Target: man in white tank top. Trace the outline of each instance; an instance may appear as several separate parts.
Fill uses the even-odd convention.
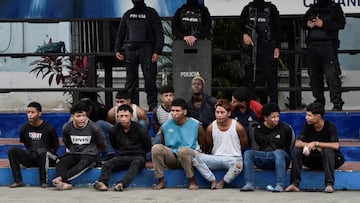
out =
[[[209,154],[201,153],[197,153],[193,160],[193,166],[196,167],[202,176],[211,183],[211,189],[220,189],[224,187],[224,185],[230,183],[239,175],[243,168],[242,151],[248,147],[248,137],[245,128],[238,122],[234,119],[230,118],[231,114],[231,106],[229,101],[225,99],[219,99],[215,105],[215,114],[216,120],[211,123],[207,128],[207,142],[212,148]],[[225,170],[227,171],[223,178],[218,182],[215,176],[211,170]]]

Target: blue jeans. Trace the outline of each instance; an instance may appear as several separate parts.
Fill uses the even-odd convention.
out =
[[[243,165],[242,161],[242,157],[240,156],[238,157],[226,156],[208,155],[210,154],[197,153],[195,157],[193,159],[193,165],[199,172],[207,181],[212,182],[216,180],[216,178],[214,174],[213,174],[211,170],[221,170],[223,169],[228,170],[223,179],[226,183],[230,183],[231,182],[239,175],[242,170],[242,167],[237,169],[236,164]]]
[[[259,168],[264,169],[268,169],[275,170],[276,174],[276,184],[284,186],[285,180],[286,170],[290,163],[291,159],[289,155],[284,150],[279,149],[272,151],[263,151],[247,150],[244,154],[244,169],[245,179],[246,183],[254,185],[254,165]]]

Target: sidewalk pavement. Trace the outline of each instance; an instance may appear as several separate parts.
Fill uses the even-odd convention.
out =
[[[215,202],[219,203],[260,202],[284,203],[293,202],[305,203],[314,202],[321,203],[336,202],[347,203],[360,202],[360,191],[336,191],[332,194],[328,194],[323,192],[310,192],[274,193],[263,190],[257,190],[253,192],[240,192],[239,189],[232,188],[228,188],[220,190],[201,189],[196,191],[192,191],[185,188],[168,188],[158,191],[147,188],[130,188],[126,189],[122,192],[116,192],[111,189],[106,192],[95,191],[91,186],[87,187],[76,187],[68,191],[59,191],[52,187],[44,189],[37,187],[24,187],[11,189],[7,187],[0,187],[0,202],[9,203],[19,203],[23,202],[30,203],[82,203],[98,202],[102,203],[115,202],[138,203],[171,203],[169,202],[184,203],[188,202],[203,203]]]

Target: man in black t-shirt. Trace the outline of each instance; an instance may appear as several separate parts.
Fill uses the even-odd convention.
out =
[[[26,149],[18,147],[11,147],[8,151],[8,157],[14,179],[14,183],[9,187],[12,188],[25,186],[22,181],[22,177],[20,168],[20,164],[27,167],[39,167],[40,179],[41,187],[44,188],[48,187],[47,178],[47,170],[49,165],[54,165],[57,158],[56,152],[59,147],[59,142],[57,134],[55,128],[49,123],[41,119],[41,115],[42,109],[41,105],[37,102],[30,102],[27,107],[27,114],[28,122],[23,125],[20,130],[20,140],[24,145]]]
[[[284,190],[288,192],[298,191],[301,179],[302,164],[311,169],[320,169],[325,171],[325,188],[324,192],[329,193],[334,192],[334,170],[342,165],[345,160],[339,150],[339,143],[337,129],[333,122],[322,119],[325,112],[324,107],[321,103],[316,102],[309,104],[306,108],[306,123],[300,135],[296,140],[295,147],[293,154],[291,176],[291,184]]]

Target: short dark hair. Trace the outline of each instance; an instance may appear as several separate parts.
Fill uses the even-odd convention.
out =
[[[306,106],[306,111],[311,112],[313,114],[317,114],[321,115],[322,118],[325,113],[324,105],[323,104],[318,102],[313,102],[315,103],[311,103]]]
[[[38,110],[36,111],[42,112],[42,107],[40,103],[36,102],[33,102],[29,103],[27,107],[29,108],[30,107],[36,108]]]
[[[248,89],[249,88],[243,87],[239,87],[237,88],[233,91],[232,96],[239,101],[244,101],[248,103],[250,100],[250,93]]]
[[[180,106],[182,109],[187,110],[188,110],[188,106],[185,100],[181,98],[177,98],[173,100],[172,105],[173,106]]]
[[[267,117],[268,116],[272,113],[276,112],[280,113],[280,110],[277,104],[275,103],[269,103],[265,105],[264,105],[262,109],[262,115]]]
[[[125,89],[121,89],[123,90],[119,90],[116,94],[115,98],[118,99],[131,99],[129,91]]]
[[[230,100],[224,99],[218,99],[215,105],[215,109],[219,106],[225,108],[226,111],[230,112],[231,110],[231,105],[229,101]]]
[[[184,99],[182,98],[178,98],[174,99],[171,106],[178,106],[182,108],[183,110],[187,110],[187,114],[186,115],[187,117],[191,117],[191,114],[189,110],[188,105]]]
[[[70,109],[70,113],[72,114],[76,113],[87,112],[89,111],[89,107],[86,103],[82,102],[77,102],[75,103],[74,103]]]
[[[159,88],[159,92],[160,94],[169,93],[174,93],[174,89],[172,85],[164,85]]]
[[[124,104],[122,105],[121,105],[117,108],[117,112],[124,111],[128,111],[132,114],[133,114],[133,110],[130,105]]]

